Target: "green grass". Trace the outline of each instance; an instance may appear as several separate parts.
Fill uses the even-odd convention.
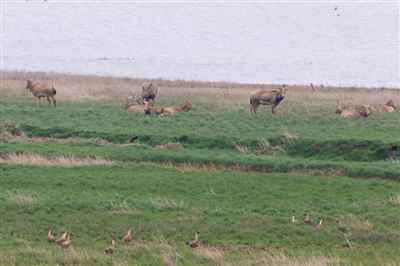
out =
[[[0,100],[0,132],[9,132],[7,136],[0,136],[0,155],[29,153],[47,156],[103,157],[115,161],[113,166],[60,167],[26,166],[0,163],[0,265],[166,265],[168,260],[182,265],[283,265],[285,259],[300,262],[312,258],[328,257],[344,265],[381,265],[399,261],[400,241],[399,202],[395,200],[400,194],[400,174],[399,151],[392,148],[400,143],[398,114],[376,114],[367,119],[344,120],[324,108],[294,106],[291,112],[282,112],[275,116],[266,111],[251,117],[246,106],[218,106],[198,101],[193,111],[172,117],[146,117],[140,114],[128,114],[121,109],[119,102],[61,102],[57,108],[38,107],[28,98],[3,96]],[[119,247],[112,259],[101,252],[108,244],[110,234],[114,232],[120,237],[129,226],[134,227],[136,243],[128,247]],[[73,250],[63,252],[46,241],[47,228],[51,226],[58,232],[67,230],[73,233]],[[220,253],[204,253],[185,247],[185,241],[191,239],[195,231],[201,231],[201,240],[209,249],[217,248]],[[304,212],[309,212],[314,219],[323,218],[323,228],[319,231],[301,222]],[[181,149],[154,149],[155,144],[177,142],[184,144]],[[137,144],[125,145],[130,134],[140,136]],[[23,132],[27,137],[10,137],[10,133]],[[344,247],[345,236],[351,241],[353,248]],[[293,214],[299,221],[296,225],[289,221]],[[181,171],[187,163],[192,171]],[[243,149],[241,153],[234,146],[239,144]]]
[[[400,183],[375,179],[361,180],[342,177],[313,177],[301,175],[248,173],[232,172],[179,172],[172,168],[146,164],[123,164],[110,167],[78,167],[74,168],[2,166],[0,174],[1,185],[0,192],[1,203],[0,207],[1,215],[0,244],[2,252],[12,252],[16,249],[20,251],[17,261],[23,263],[25,257],[29,256],[32,265],[48,262],[48,258],[30,256],[25,249],[29,246],[54,249],[46,240],[47,227],[52,227],[58,232],[65,230],[73,232],[74,247],[78,250],[91,249],[101,253],[106,244],[110,234],[114,232],[121,236],[128,226],[139,230],[135,235],[136,239],[152,242],[163,239],[176,244],[182,252],[190,252],[183,246],[195,231],[200,231],[203,243],[214,246],[227,246],[246,245],[267,247],[273,251],[291,254],[300,254],[307,252],[318,254],[348,255],[352,252],[342,247],[345,243],[343,233],[347,234],[355,249],[373,251],[375,247],[381,248],[388,260],[398,258],[392,251],[397,250],[400,239],[398,214],[399,206],[390,202],[390,196],[400,194]],[[324,218],[323,229],[319,231],[301,222],[304,212],[309,212],[315,220],[319,217]],[[367,220],[374,226],[370,228],[359,228],[336,222],[346,217],[356,217],[363,222]],[[122,249],[116,258],[129,261],[131,256],[127,250]],[[144,262],[147,258],[133,250],[132,259]],[[296,225],[289,222],[293,214],[300,220]],[[99,261],[106,264],[106,256],[99,255]],[[369,258],[361,261],[367,263]]]

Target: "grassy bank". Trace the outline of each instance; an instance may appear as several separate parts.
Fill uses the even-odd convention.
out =
[[[30,262],[30,265],[51,263],[53,259],[59,263],[75,261],[79,264],[110,264],[111,260],[100,253],[106,247],[111,234],[116,233],[120,238],[129,225],[135,229],[135,243],[128,247],[120,247],[114,258],[124,262],[151,265],[162,264],[162,252],[183,254],[183,265],[218,264],[211,258],[203,258],[183,244],[192,237],[194,231],[200,231],[203,244],[209,248],[219,250],[225,264],[241,265],[240,260],[250,260],[249,255],[241,249],[249,248],[252,255],[267,253],[299,257],[320,255],[341,258],[343,263],[356,257],[355,261],[373,265],[379,261],[388,262],[396,260],[400,238],[398,218],[400,184],[398,182],[377,180],[359,180],[348,178],[282,174],[268,174],[229,172],[179,171],[170,167],[162,167],[150,164],[132,164],[126,165],[65,168],[3,165],[0,177],[1,212],[8,215],[2,216],[1,241],[3,261],[8,253],[18,265]],[[47,243],[46,235],[48,227],[52,227],[58,232],[67,230],[73,233],[74,249],[78,252],[87,251],[90,256],[73,259],[71,254],[64,255],[52,244]],[[301,222],[304,212],[309,212],[314,220],[323,219],[323,226],[319,231]],[[352,249],[345,247],[345,235],[352,244]],[[293,215],[297,217],[298,222],[292,224],[289,218]],[[230,256],[239,256],[239,261],[233,260]]]
[[[171,117],[159,117],[128,113],[123,109],[124,97],[132,90],[137,91],[142,80],[134,79],[75,76],[57,74],[3,72],[0,93],[0,212],[0,265],[345,265],[395,265],[399,261],[400,227],[398,216],[400,205],[400,135],[399,113],[375,113],[366,119],[342,119],[334,113],[336,100],[353,98],[356,103],[380,104],[389,99],[400,101],[398,92],[393,90],[328,88],[320,91],[312,91],[303,86],[291,86],[287,97],[275,116],[265,107],[255,117],[248,112],[248,96],[250,91],[260,87],[271,88],[275,85],[255,85],[157,80],[160,87],[160,96],[156,106],[176,105],[190,98],[194,110]],[[37,80],[56,81],[58,102],[57,108],[36,105],[30,94],[22,88],[28,76]],[[73,249],[64,251],[46,241],[48,227],[53,227],[58,233],[65,230],[72,232]],[[113,257],[104,256],[103,249],[108,245],[112,232],[120,238],[131,225],[134,230],[134,242],[127,247],[120,243]],[[192,250],[184,244],[197,231],[201,232],[202,248]],[[303,213],[310,213],[314,225],[303,224]],[[318,231],[314,226],[320,218],[324,222]],[[133,144],[128,141],[132,136],[138,137]],[[296,223],[291,222],[291,216],[296,216]]]

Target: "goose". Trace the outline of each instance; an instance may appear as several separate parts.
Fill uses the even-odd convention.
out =
[[[59,244],[67,240],[68,236],[68,234],[69,233],[65,232],[61,235],[61,237],[55,241],[57,245],[58,244]]]
[[[113,255],[114,251],[116,247],[116,240],[115,235],[112,235],[111,245],[104,250],[104,253],[107,255]]]
[[[130,228],[123,237],[123,240],[125,244],[127,244],[132,241],[133,237],[132,236],[132,229]]]
[[[72,242],[71,237],[70,239],[70,234],[67,233],[66,238],[64,241],[57,243],[61,248],[66,249],[67,249],[71,246]]]
[[[304,221],[305,224],[312,224],[312,221],[308,213],[306,213],[303,221]]]
[[[196,232],[193,240],[188,241],[187,244],[189,246],[192,248],[197,248],[199,245],[199,234],[201,233],[197,232]]]
[[[318,223],[315,225],[315,229],[317,230],[321,229],[323,220],[321,219],[323,218],[320,218]]]
[[[55,236],[53,231],[50,227],[48,233],[47,238],[49,242],[55,242]]]

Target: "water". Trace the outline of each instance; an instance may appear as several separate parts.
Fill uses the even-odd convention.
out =
[[[270,83],[307,84],[311,82],[319,84],[373,86],[400,86],[399,63],[399,7],[397,1],[384,1],[372,3],[353,3],[326,1],[247,4],[243,3],[139,4],[126,1],[71,1],[51,0],[43,1],[37,0],[21,1],[1,0],[1,69],[10,70],[45,71],[154,78],[231,81],[255,83]]]

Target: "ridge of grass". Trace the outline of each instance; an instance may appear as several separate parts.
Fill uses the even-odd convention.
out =
[[[219,150],[191,149],[187,148],[175,150],[163,149],[155,149],[151,147],[143,145],[127,145],[119,146],[115,145],[75,144],[23,143],[2,143],[0,146],[0,154],[6,155],[12,153],[35,153],[47,156],[62,156],[66,155],[70,156],[85,157],[95,156],[114,161],[127,162],[140,162],[173,163],[179,164],[186,163],[223,166],[232,167],[246,171],[271,172],[279,172],[283,173],[299,171],[310,172],[323,172],[329,175],[342,175],[361,178],[378,177],[396,180],[400,179],[400,163],[396,161],[363,162],[343,161],[338,161],[307,159],[306,161],[300,157],[265,155],[243,154],[233,151]]]

